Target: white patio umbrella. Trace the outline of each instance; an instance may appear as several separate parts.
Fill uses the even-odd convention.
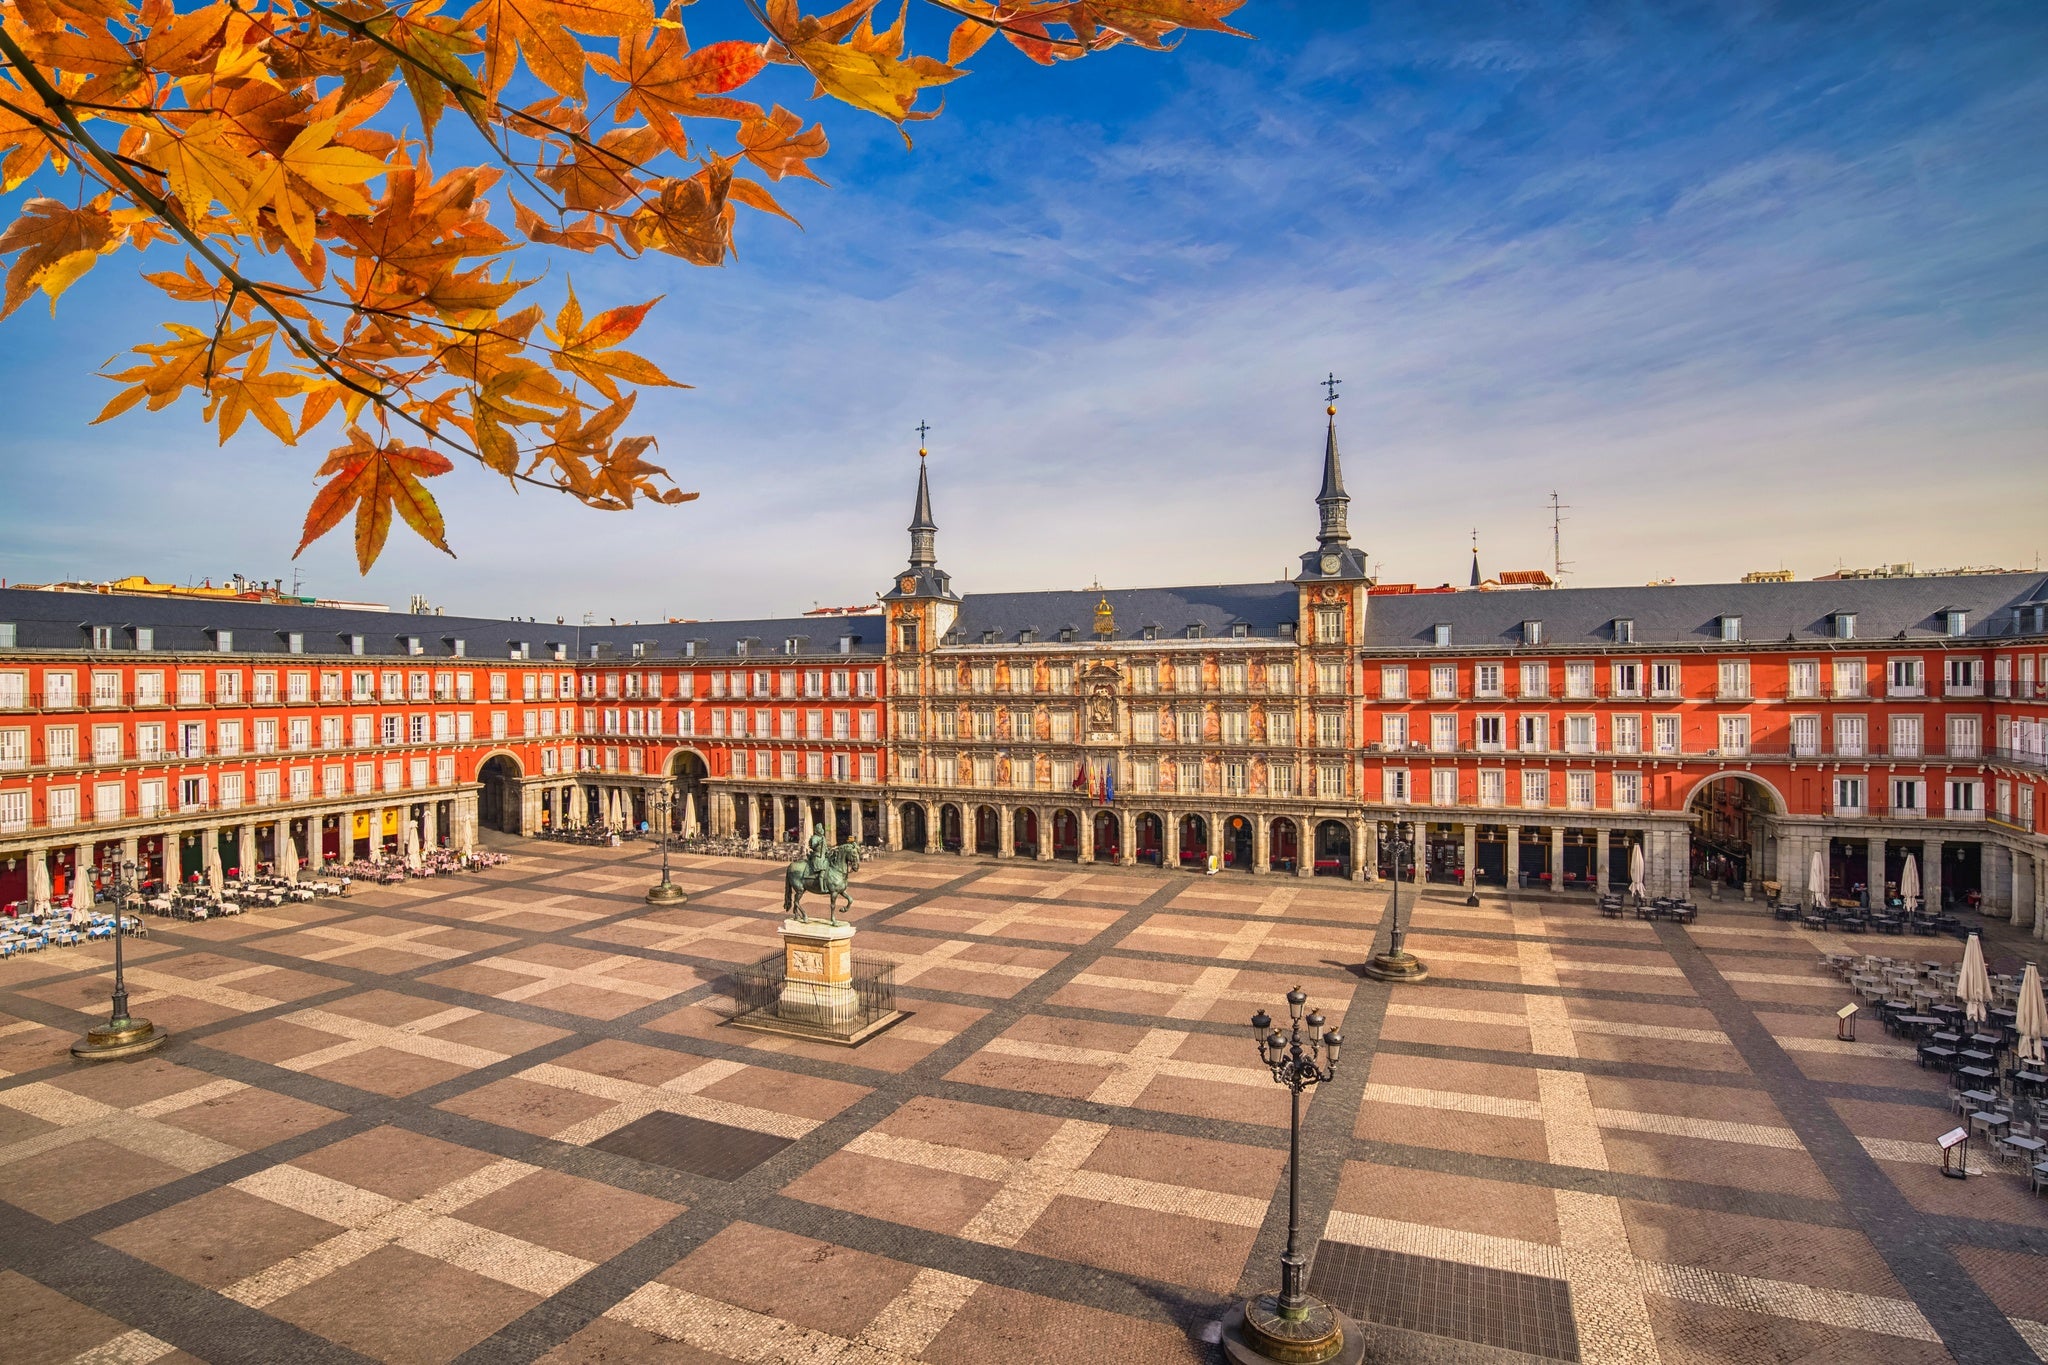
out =
[[[44,857],[39,853],[33,853],[31,858],[30,897],[33,913],[46,913],[50,910],[52,898],[52,884]]]
[[[458,818],[459,836],[459,849],[462,856],[467,857],[474,852],[474,831],[472,823],[467,816],[462,816]]]
[[[217,859],[208,859],[206,866],[206,877],[208,886],[212,894],[217,898],[221,897],[224,893],[224,888],[221,868]]]
[[[2044,1002],[2039,971],[2036,963],[2028,962],[2022,979],[2015,1023],[2019,1034],[2019,1055],[2022,1061],[2038,1067],[2048,1060],[2048,1051],[2044,1051],[2043,1039],[2048,1033],[2048,1002]]]
[[[409,821],[404,825],[404,859],[409,870],[416,873],[422,869],[422,861],[419,844],[419,833],[417,827]]]
[[[1824,908],[1827,900],[1827,871],[1822,853],[1817,849],[1812,853],[1809,869],[1809,883],[1814,906],[1818,908]]]
[[[301,878],[302,858],[299,842],[296,835],[290,835],[287,841],[287,859],[286,866],[283,870],[286,878],[296,883]]]
[[[1648,899],[1645,878],[1646,870],[1644,853],[1641,843],[1636,843],[1631,846],[1629,865],[1629,893],[1639,899]]]
[[[1916,857],[1909,853],[1905,858],[1900,881],[1900,894],[1906,910],[1910,914],[1917,910],[1921,894],[1920,876]]]
[[[433,841],[429,813],[422,809],[419,822],[419,846],[423,850],[432,846]]]
[[[1991,990],[1979,934],[1972,933],[1968,939],[1955,989],[1956,996],[1963,1005],[1966,1019],[1972,1023],[1983,1023],[1991,997]]]

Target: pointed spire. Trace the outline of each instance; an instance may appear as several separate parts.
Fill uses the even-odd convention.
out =
[[[1472,565],[1470,579],[1470,587],[1479,588],[1483,582],[1480,568],[1477,541],[1477,528],[1473,528]]]
[[[919,568],[929,568],[935,565],[935,536],[937,528],[932,514],[926,464],[928,450],[922,443],[929,430],[928,424],[921,422],[918,430],[921,438],[919,476],[912,521],[908,529],[911,534],[910,565]]]
[[[1322,475],[1322,484],[1317,499],[1321,520],[1318,544],[1326,547],[1348,545],[1348,497],[1343,487],[1338,442],[1335,432],[1336,388],[1341,382],[1332,374],[1323,382],[1326,388],[1328,425]]]

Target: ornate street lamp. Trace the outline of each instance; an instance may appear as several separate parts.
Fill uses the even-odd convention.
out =
[[[645,899],[649,904],[666,905],[680,904],[687,900],[687,893],[670,881],[669,855],[672,833],[672,817],[676,801],[676,796],[672,783],[664,780],[659,786],[651,790],[647,797],[648,811],[660,833],[662,857],[661,882],[646,892]]]
[[[1364,1340],[1359,1326],[1341,1311],[1309,1294],[1305,1287],[1306,1260],[1299,1248],[1299,1171],[1302,1092],[1333,1078],[1344,1038],[1339,1030],[1324,1031],[1324,1016],[1307,1012],[1307,996],[1298,985],[1286,995],[1291,1024],[1289,1034],[1282,1034],[1262,1009],[1249,1021],[1260,1056],[1276,1081],[1290,1090],[1289,1223],[1278,1292],[1264,1292],[1234,1307],[1223,1325],[1225,1355],[1236,1365],[1265,1365],[1269,1362],[1289,1362],[1293,1365],[1356,1365],[1363,1360]],[[1319,1063],[1319,1054],[1327,1054],[1327,1066]]]
[[[1405,933],[1400,916],[1401,908],[1400,897],[1403,857],[1413,849],[1412,826],[1405,821],[1382,826],[1382,838],[1391,851],[1393,864],[1392,925],[1390,949],[1373,957],[1365,966],[1364,972],[1374,979],[1391,982],[1416,982],[1426,978],[1428,971],[1425,963],[1404,949]]]
[[[156,1028],[149,1020],[130,1017],[123,968],[123,951],[125,903],[136,886],[136,864],[125,861],[109,874],[102,874],[95,868],[93,875],[97,900],[104,893],[112,898],[114,909],[114,981],[110,1021],[90,1029],[85,1037],[71,1045],[71,1054],[82,1060],[105,1060],[150,1052],[168,1041],[168,1033]]]

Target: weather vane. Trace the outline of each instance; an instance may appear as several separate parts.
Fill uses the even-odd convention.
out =
[[[1332,370],[1325,380],[1320,382],[1326,390],[1326,401],[1334,406],[1337,399],[1337,390],[1343,381],[1337,378]]]

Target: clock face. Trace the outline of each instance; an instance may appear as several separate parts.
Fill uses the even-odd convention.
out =
[[[913,592],[916,586],[916,581],[914,577],[907,576],[900,580],[899,586],[900,590],[906,593]]]
[[[1330,553],[1324,555],[1321,560],[1321,568],[1324,573],[1331,574],[1338,572],[1341,566],[1341,558],[1336,554]]]

